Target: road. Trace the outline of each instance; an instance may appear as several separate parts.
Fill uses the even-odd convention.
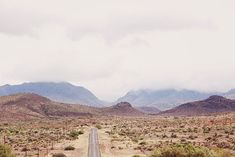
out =
[[[89,140],[88,157],[101,157],[101,155],[99,147],[98,136],[97,130],[96,128],[92,128],[89,136]]]

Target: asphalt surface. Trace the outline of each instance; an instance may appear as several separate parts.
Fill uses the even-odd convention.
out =
[[[88,157],[101,157],[100,149],[99,148],[98,135],[97,130],[96,128],[92,128],[89,136],[89,144],[88,153]]]

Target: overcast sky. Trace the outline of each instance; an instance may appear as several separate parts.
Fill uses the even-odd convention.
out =
[[[81,0],[0,0],[0,84],[13,84],[31,81],[66,81],[86,87],[101,99],[114,100],[130,90],[144,88],[157,89],[172,88],[183,89],[194,89],[202,91],[225,91],[231,88],[235,88],[235,0],[99,0],[87,1]]]

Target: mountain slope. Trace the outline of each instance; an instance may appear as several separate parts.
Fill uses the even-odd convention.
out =
[[[130,103],[126,102],[121,102],[115,105],[110,107],[102,108],[102,110],[103,114],[111,116],[142,116],[146,115],[142,112],[132,107]]]
[[[138,110],[144,113],[149,114],[156,114],[162,112],[160,110],[155,107],[143,106],[141,107],[137,107]]]
[[[204,99],[210,96],[212,94],[208,93],[203,93],[195,91],[187,90],[179,90],[169,89],[167,90],[141,90],[128,92],[126,95],[118,99],[117,102],[127,101],[134,105],[135,107],[144,106],[153,106],[161,110],[164,110],[169,109],[186,102]]]
[[[221,96],[212,96],[207,99],[201,101],[197,101],[184,104],[181,105],[177,107],[176,108],[161,112],[160,115],[170,115],[175,116],[182,115],[189,116],[202,115],[206,115],[214,113],[232,112],[235,111],[235,100],[231,100]]]
[[[0,119],[15,119],[13,120],[22,119],[44,118],[53,117],[75,116],[89,116],[94,113],[93,112],[97,111],[94,108],[86,106],[80,105],[73,105],[65,104],[54,102],[50,100],[47,98],[40,96],[36,94],[14,94],[16,95],[5,96],[1,96],[0,99]]]
[[[88,90],[84,88],[79,86],[75,86],[71,84],[63,82],[62,83],[42,82],[38,82],[34,83],[25,83],[18,85],[5,85],[0,87],[0,96],[9,95],[19,93],[34,93],[48,98],[54,101],[77,104],[84,104],[99,107],[101,107],[104,103]]]
[[[94,107],[76,104],[77,105],[67,104],[52,101],[45,97],[36,94],[30,93],[18,93],[20,94],[15,94],[7,96],[0,96],[0,120],[23,120],[47,118],[57,117],[57,118],[61,117],[65,117],[96,116],[144,116],[145,114],[134,108],[127,102],[123,102],[113,106],[109,107],[98,108]]]

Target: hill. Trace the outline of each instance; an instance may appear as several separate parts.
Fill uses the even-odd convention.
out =
[[[127,102],[121,102],[115,105],[110,107],[102,108],[102,110],[103,114],[111,116],[142,116],[146,115],[142,112],[134,108],[133,108],[131,104]]]
[[[68,104],[51,101],[51,100],[45,97],[32,93],[22,93],[6,96],[0,96],[0,120],[28,120],[33,119],[50,118],[71,117],[104,116],[144,116],[145,114],[134,108],[130,104],[126,102],[122,102],[116,105],[109,107],[98,108],[94,107],[76,104],[76,105],[72,104]]]
[[[231,100],[221,96],[215,96],[217,95],[213,96],[212,96],[207,99],[201,101],[197,101],[183,104],[179,106],[169,110],[161,112],[160,115],[164,115],[179,116],[179,115],[188,116],[207,115],[215,113],[220,113],[231,112],[235,111],[235,100]]]
[[[75,116],[91,116],[96,111],[95,108],[90,107],[81,105],[73,105],[65,104],[54,102],[50,100],[47,98],[40,96],[36,94],[14,94],[16,95],[5,96],[1,96],[0,99],[0,118],[1,120],[6,119],[11,119],[16,120],[23,119],[46,118],[54,117]]]
[[[37,82],[33,83],[25,83],[18,85],[8,85],[0,86],[0,96],[4,96],[9,95],[20,93],[34,93],[48,98],[54,101],[66,103],[79,104],[89,105],[97,107],[101,107],[104,103],[104,102],[98,99],[95,95],[85,88],[80,86],[75,86],[69,83],[63,82],[59,83],[47,82]]]
[[[129,92],[124,96],[118,99],[116,103],[124,101],[130,102],[133,106],[137,107],[144,106],[148,106],[155,107],[161,110],[165,110],[170,109],[179,105],[187,102],[205,99],[211,95],[211,93],[203,93],[195,91],[189,90],[181,90],[170,89],[166,90],[145,90],[131,91]]]

